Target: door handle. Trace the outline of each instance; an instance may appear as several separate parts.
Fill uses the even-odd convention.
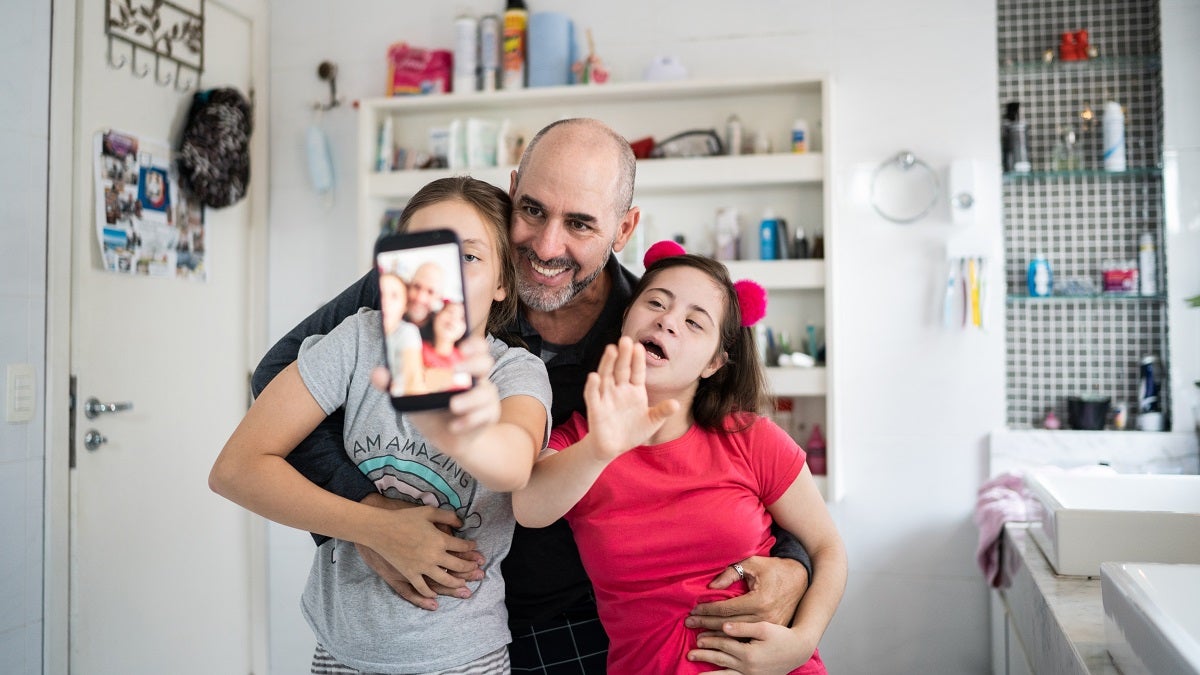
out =
[[[85,401],[84,411],[87,418],[92,419],[103,413],[109,413],[129,410],[133,408],[133,402],[104,403],[93,396]]]
[[[84,442],[85,447],[90,451],[95,451],[103,444],[107,442],[107,438],[102,435],[96,430],[89,430],[85,433]]]

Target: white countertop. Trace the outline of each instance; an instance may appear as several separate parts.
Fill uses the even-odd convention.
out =
[[[1067,577],[1057,576],[1023,524],[1016,523],[1005,526],[1002,561],[1012,582],[1008,588],[999,589],[1018,633],[1033,672],[1060,675],[1120,675],[1107,651],[1101,585],[1099,577]]]

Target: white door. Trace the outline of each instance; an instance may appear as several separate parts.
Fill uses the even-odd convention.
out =
[[[266,156],[252,156],[251,194],[236,206],[206,212],[206,282],[118,275],[103,271],[95,229],[93,134],[109,128],[176,145],[193,93],[156,84],[152,58],[139,54],[137,68],[151,67],[145,78],[109,66],[104,26],[106,0],[77,2],[71,337],[71,373],[76,377],[75,468],[71,473],[70,607],[69,668],[76,675],[153,673],[238,674],[252,672],[250,519],[244,512],[207,490],[207,475],[216,454],[248,406],[248,375],[254,229],[266,226],[250,217],[264,195]],[[205,3],[203,87],[233,86],[248,95],[262,50],[256,48],[255,21],[264,21],[260,1],[210,0]],[[82,403],[92,397],[106,403],[131,401],[133,409],[86,418]],[[108,440],[93,451],[84,448],[84,435],[93,429]],[[129,48],[115,45],[113,59],[128,58]],[[157,5],[148,0],[133,0],[133,7]]]

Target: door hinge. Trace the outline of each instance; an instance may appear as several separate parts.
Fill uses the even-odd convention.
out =
[[[69,469],[74,469],[76,465],[76,425],[75,418],[76,398],[77,376],[71,375],[69,381],[69,412],[68,416],[69,422],[68,444],[69,450]]]

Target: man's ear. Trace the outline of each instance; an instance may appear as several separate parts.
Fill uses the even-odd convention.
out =
[[[715,355],[708,365],[700,374],[701,379],[707,378],[714,374],[728,362],[728,354],[724,350]]]
[[[625,246],[635,231],[640,221],[640,207],[632,206],[626,213],[618,225],[617,233],[612,246],[613,252],[620,252]]]
[[[510,173],[510,187],[508,193],[511,199],[515,201],[516,192],[518,180],[518,174],[516,169],[513,169]]]

